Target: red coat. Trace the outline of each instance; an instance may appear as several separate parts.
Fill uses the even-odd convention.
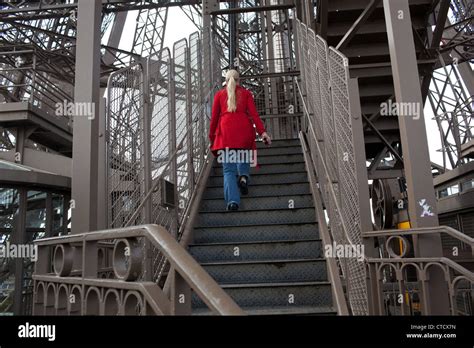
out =
[[[260,136],[266,131],[263,123],[258,114],[253,97],[252,93],[241,86],[237,86],[236,91],[236,97],[237,107],[236,111],[232,113],[227,111],[227,92],[225,88],[217,92],[214,98],[210,127],[209,138],[212,144],[211,150],[215,156],[217,151],[227,148],[234,149],[256,149],[255,137],[256,138],[255,130]]]

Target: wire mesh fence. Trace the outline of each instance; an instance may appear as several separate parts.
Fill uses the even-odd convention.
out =
[[[109,79],[108,90],[108,115],[106,123],[107,131],[107,161],[108,221],[109,227],[116,228],[125,226],[143,200],[145,194],[144,179],[144,136],[143,132],[144,90],[144,82],[143,65],[136,63],[129,67],[112,74]],[[144,214],[141,213],[134,218],[133,224],[145,223]]]
[[[353,142],[349,90],[349,74],[347,58],[333,48],[328,48],[327,42],[297,19],[295,23],[299,42],[295,45],[298,49],[298,54],[302,80],[301,87],[306,96],[308,113],[314,133],[310,133],[310,144],[318,176],[320,189],[328,217],[328,225],[333,241],[338,245],[349,245],[356,248],[362,244],[361,227],[355,160],[355,151]],[[366,265],[358,259],[353,257],[339,257],[339,265],[346,284],[346,291],[352,312],[356,315],[368,315],[368,303]],[[317,156],[316,143],[322,156]]]
[[[171,52],[167,47],[147,58],[145,64],[137,63],[114,73],[109,77],[107,108],[107,163],[108,227],[116,228],[149,223],[162,225],[179,240],[179,230],[183,222],[198,177],[208,155],[208,135],[210,110],[213,94],[219,84],[222,74],[214,63],[209,70],[204,63],[208,60],[214,61],[211,48],[204,50],[204,45],[213,46],[209,34],[204,31],[205,39],[197,32],[175,43]],[[162,285],[163,277],[169,269],[169,264],[163,254],[144,241],[142,245],[144,257],[140,279],[154,281]]]

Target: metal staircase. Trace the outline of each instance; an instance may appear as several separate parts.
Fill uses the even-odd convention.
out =
[[[78,228],[82,221],[73,218],[71,235],[36,240],[40,256],[34,272],[33,314],[40,315],[203,315],[210,314],[233,315],[303,314],[310,315],[416,315],[472,313],[473,274],[450,259],[428,253],[416,255],[408,252],[414,242],[447,234],[474,249],[474,239],[442,226],[391,230],[382,228],[373,230],[369,204],[369,179],[401,177],[400,130],[398,117],[379,117],[380,105],[396,93],[381,0],[329,0],[318,2],[319,19],[302,21],[281,12],[279,19],[270,12],[281,11],[275,7],[254,21],[256,29],[228,35],[236,38],[262,32],[270,40],[257,50],[263,57],[240,60],[243,85],[252,91],[269,133],[277,140],[268,148],[259,143],[258,168],[252,169],[249,195],[243,197],[240,211],[224,211],[222,167],[210,157],[207,137],[213,95],[222,84],[222,69],[227,69],[227,58],[234,55],[221,40],[215,23],[223,13],[217,4],[203,7],[203,30],[113,73],[108,80],[103,122],[97,128],[103,136],[98,145],[98,200],[90,199],[90,211],[98,210],[100,231]],[[417,53],[424,47],[424,14],[430,10],[429,0],[412,0],[410,4],[412,22],[417,35]],[[324,257],[325,246],[366,247],[363,259],[342,255]],[[392,166],[378,168],[388,151],[397,153]],[[425,76],[432,61],[420,61],[420,77]],[[295,1],[296,15],[300,18],[302,2]],[[373,161],[367,174],[366,159]],[[68,300],[71,294],[78,300],[72,303]]]
[[[299,139],[275,141],[270,148],[265,148],[259,143],[258,160],[260,167],[252,169],[248,196],[242,196],[240,211],[226,212],[222,189],[223,178],[221,165],[215,163],[207,183],[207,187],[200,205],[200,212],[194,230],[194,243],[189,246],[189,251],[202,266],[222,287],[247,314],[336,314],[332,300],[331,285],[328,280],[326,263],[316,217],[302,151]],[[194,314],[208,314],[206,306],[196,297],[193,302]]]

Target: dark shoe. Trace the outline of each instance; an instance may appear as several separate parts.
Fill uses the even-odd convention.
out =
[[[246,195],[248,194],[248,190],[247,177],[245,176],[241,176],[239,179],[239,185],[240,191],[242,195]]]
[[[233,203],[229,204],[229,205],[227,209],[230,211],[236,211],[240,208],[239,207],[236,203]]]

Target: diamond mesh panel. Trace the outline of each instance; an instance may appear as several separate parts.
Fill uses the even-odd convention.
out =
[[[344,198],[340,200],[341,214],[351,244],[356,245],[362,245],[361,228],[361,221],[359,207],[358,190],[356,186],[357,180],[357,171],[356,167],[352,133],[351,117],[349,101],[349,66],[347,58],[333,48],[330,48],[329,54],[330,76],[332,89],[336,142],[338,149],[339,156],[337,157],[339,164],[339,183],[340,197]],[[351,258],[348,261],[348,267],[350,274],[349,278],[350,282],[349,297],[354,314],[366,314],[367,307],[366,271],[364,263],[358,261]]]
[[[107,170],[108,218],[108,225],[112,228],[123,227],[135,212],[144,197],[144,160],[143,147],[144,143],[143,134],[142,115],[144,102],[143,69],[142,64],[135,64],[128,68],[123,69],[112,74],[109,79],[108,94],[107,135],[107,159],[108,163]],[[144,222],[144,215],[139,213],[133,223],[138,225]]]
[[[306,91],[308,107],[316,138],[309,132],[311,148],[316,152],[316,147],[320,148],[323,158],[316,156],[315,163],[319,181],[319,186],[324,202],[329,221],[329,227],[332,238],[337,244],[358,246],[362,243],[358,191],[356,185],[357,181],[350,109],[348,60],[339,52],[333,48],[329,49],[326,41],[317,35],[296,19],[296,28],[300,42],[295,45],[299,50],[301,65],[302,86]],[[339,264],[347,285],[347,293],[353,314],[358,315],[368,314],[368,307],[365,263],[359,261],[355,258],[339,258]]]
[[[321,104],[323,125],[323,129],[325,144],[325,156],[326,158],[325,163],[327,164],[330,177],[333,183],[338,181],[337,170],[337,149],[335,136],[332,101],[330,88],[330,79],[328,59],[328,47],[326,41],[319,36],[316,36],[316,42],[319,73],[319,81],[321,96]]]

